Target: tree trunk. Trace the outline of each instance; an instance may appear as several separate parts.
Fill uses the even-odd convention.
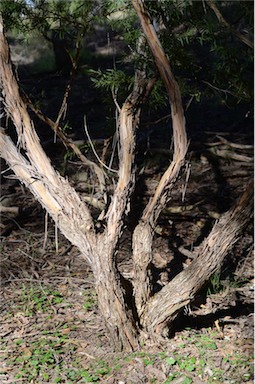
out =
[[[103,234],[96,234],[94,223],[87,205],[82,200],[66,179],[54,170],[42,147],[19,91],[19,87],[11,64],[9,48],[3,32],[3,26],[0,18],[0,64],[1,70],[0,77],[2,93],[2,99],[6,112],[11,119],[16,129],[18,139],[16,146],[2,128],[0,132],[0,153],[22,183],[26,185],[35,197],[49,213],[58,227],[71,243],[77,246],[92,269],[95,277],[100,310],[105,320],[106,326],[110,332],[115,349],[135,349],[138,345],[138,333],[131,314],[129,314],[125,302],[124,291],[121,285],[121,277],[116,267],[115,255],[117,244],[122,233],[123,219],[129,211],[129,200],[134,188],[135,178],[134,158],[135,154],[135,132],[138,124],[141,106],[147,86],[143,71],[137,71],[135,79],[133,91],[121,108],[119,123],[119,178],[108,209],[104,216],[106,224]]]
[[[98,305],[100,313],[103,315],[106,327],[109,333],[111,341],[114,346],[115,350],[134,350],[138,348],[138,330],[133,319],[133,315],[126,301],[126,293],[124,288],[122,285],[121,277],[115,264],[114,255],[115,248],[111,245],[104,234],[99,236],[96,249],[97,249],[98,255],[94,257],[95,262],[92,266],[93,273],[95,277],[95,286],[98,298]]]

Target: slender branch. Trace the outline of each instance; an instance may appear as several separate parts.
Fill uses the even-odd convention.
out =
[[[141,24],[154,58],[156,66],[165,85],[168,94],[171,111],[173,131],[174,149],[173,160],[169,167],[163,176],[157,188],[153,198],[149,203],[146,208],[143,215],[143,221],[150,221],[151,225],[154,226],[158,216],[167,201],[166,190],[169,194],[169,188],[175,181],[183,164],[187,149],[187,139],[185,125],[185,119],[182,105],[182,101],[180,91],[171,69],[169,61],[158,38],[143,0],[132,0],[133,5],[139,17]]]
[[[69,81],[68,81],[64,95],[62,103],[55,123],[56,127],[58,127],[61,119],[66,110],[67,100],[69,96],[71,89],[72,83],[74,79],[78,64],[78,61],[81,48],[81,44],[82,40],[79,36],[76,46],[76,53],[74,59],[72,56],[69,51],[65,49],[71,61],[72,65]]]
[[[170,192],[184,164],[187,147],[187,140],[184,115],[180,91],[177,83],[172,73],[169,61],[165,53],[154,28],[151,19],[145,6],[145,2],[141,0],[132,0],[133,5],[141,22],[142,27],[156,64],[157,68],[167,90],[171,111],[174,147],[173,160],[161,179],[153,197],[151,198],[144,211],[142,217],[133,234],[133,251],[134,273],[133,286],[134,284],[134,294],[138,315],[142,316],[143,312],[152,293],[151,277],[152,247],[153,232],[159,215],[167,203],[169,199]]]
[[[93,143],[90,136],[87,125],[86,116],[84,116],[84,129],[90,145],[95,156],[99,163],[105,168],[109,171],[114,173],[118,173],[118,171],[108,167],[107,165],[103,163],[96,151]]]
[[[247,37],[242,34],[231,26],[225,19],[213,0],[207,0],[206,2],[213,11],[215,14],[219,22],[224,26],[240,40],[246,45],[250,47],[251,49],[254,46],[252,41]]]
[[[55,122],[45,115],[43,113],[40,109],[36,108],[31,100],[27,94],[23,91],[21,91],[22,97],[24,101],[37,116],[40,120],[47,124],[57,135],[62,142],[65,147],[70,147],[79,159],[80,159],[84,166],[89,167],[94,170],[94,171],[97,176],[100,186],[101,191],[103,192],[105,188],[105,175],[102,169],[95,163],[91,161],[80,151],[79,147],[75,144],[71,138],[67,137],[59,125],[55,123]]]
[[[147,91],[147,85],[144,71],[140,70],[136,70],[133,90],[123,105],[120,111],[119,118],[119,177],[108,211],[106,215],[107,219],[107,226],[106,235],[108,239],[112,239],[112,243],[116,244],[122,229],[123,213],[127,214],[129,211],[129,199],[134,189],[135,177],[134,159],[135,155],[135,132],[139,121],[141,106],[144,100],[144,96]],[[139,43],[140,48],[144,40],[142,36]]]
[[[213,89],[217,91],[222,92],[226,94],[229,94],[235,97],[238,97],[235,94],[230,91],[226,89],[219,88],[208,82],[209,81],[202,80],[203,83],[207,85]]]

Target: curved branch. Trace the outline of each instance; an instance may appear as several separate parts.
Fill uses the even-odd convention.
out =
[[[152,248],[153,231],[160,213],[167,203],[169,199],[170,192],[184,164],[187,150],[187,139],[185,125],[185,120],[180,91],[171,69],[170,64],[156,33],[143,0],[131,0],[139,18],[149,46],[155,61],[157,68],[167,90],[171,111],[174,147],[174,152],[172,162],[162,177],[152,198],[147,205],[140,221],[134,232],[133,241],[134,280],[133,278],[134,294],[138,313],[141,317],[148,300],[152,293],[150,273],[150,266],[152,259],[151,246]]]
[[[165,53],[154,28],[147,10],[142,0],[132,0],[133,5],[138,15],[144,32],[149,46],[153,55],[157,68],[164,83],[167,91],[171,108],[172,125],[173,131],[174,149],[173,160],[169,167],[163,176],[152,199],[149,203],[144,212],[143,217],[144,221],[150,221],[151,225],[154,226],[156,220],[166,202],[166,191],[175,181],[183,164],[187,150],[187,138],[185,124],[185,120],[180,91],[171,69],[169,61]]]
[[[21,153],[15,146],[11,139],[1,131],[0,144],[0,152],[2,156],[15,172],[21,182],[24,182],[33,194],[43,205],[53,218],[57,225],[68,239],[79,248],[89,262],[92,263],[92,250],[95,243],[95,233],[93,221],[90,213],[86,205],[68,182],[55,171],[51,164],[42,147],[26,108],[26,106],[20,95],[18,84],[13,71],[8,44],[4,35],[2,19],[0,14],[0,66],[1,70],[0,75],[1,97],[6,112],[11,119],[16,129],[18,140],[18,145],[23,149],[27,159]]]
[[[119,163],[118,182],[114,191],[111,203],[106,214],[107,222],[107,226],[105,234],[107,238],[112,240],[113,245],[117,243],[120,234],[122,230],[122,225],[123,215],[129,213],[129,199],[134,189],[135,177],[135,170],[134,166],[135,150],[136,130],[139,120],[142,104],[147,93],[152,84],[146,82],[145,74],[143,70],[136,70],[133,90],[121,108],[119,116]],[[142,46],[144,42],[144,38],[142,36],[138,46]]]

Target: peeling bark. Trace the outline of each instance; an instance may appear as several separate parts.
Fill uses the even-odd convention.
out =
[[[0,20],[0,65],[1,69],[0,78],[2,93],[2,100],[6,111],[8,115],[12,120],[17,132],[18,141],[16,146],[1,128],[0,135],[0,154],[6,161],[14,171],[19,179],[27,186],[36,198],[49,213],[65,236],[75,245],[81,249],[88,262],[91,263],[91,251],[95,242],[95,236],[93,220],[87,207],[76,192],[67,181],[56,172],[52,166],[42,147],[24,103],[20,95],[18,84],[13,71],[8,44],[3,33],[3,27]],[[24,151],[26,158],[21,154],[20,149]]]
[[[187,138],[185,124],[185,120],[180,91],[171,69],[170,64],[156,33],[143,1],[139,0],[132,0],[133,5],[138,15],[145,35],[155,61],[156,66],[164,83],[168,94],[171,113],[174,147],[174,152],[172,161],[160,180],[153,197],[151,198],[144,211],[140,221],[134,233],[133,240],[134,280],[133,279],[135,298],[138,313],[141,317],[149,298],[152,294],[152,290],[150,274],[150,267],[152,259],[152,248],[153,232],[155,228],[157,220],[161,212],[165,207],[170,198],[170,194],[181,171],[185,163],[185,158],[187,150]]]
[[[69,183],[55,171],[43,150],[25,105],[20,94],[19,87],[11,64],[9,48],[3,32],[3,26],[0,19],[0,55],[2,99],[6,112],[13,122],[17,133],[18,141],[15,145],[1,128],[0,135],[0,153],[13,170],[19,179],[26,185],[36,198],[49,213],[58,227],[71,243],[77,246],[92,268],[95,277],[99,306],[116,349],[123,349],[132,350],[138,347],[138,333],[131,314],[129,314],[120,280],[120,275],[116,267],[115,254],[118,241],[122,233],[123,219],[129,210],[129,198],[134,188],[135,176],[134,160],[135,140],[135,132],[139,118],[142,100],[146,91],[146,84],[142,70],[137,72],[133,91],[124,104],[120,112],[119,133],[120,152],[119,157],[119,179],[114,192],[111,203],[106,214],[106,227],[103,234],[96,235],[93,221],[89,209]]]
[[[104,234],[99,236],[96,249],[98,252],[98,257],[94,258],[95,262],[92,267],[96,282],[95,287],[97,292],[99,309],[104,318],[105,323],[110,335],[111,342],[113,343],[115,350],[135,350],[139,347],[138,336],[138,329],[133,319],[132,313],[128,307],[125,295],[125,291],[121,283],[121,277],[116,267],[114,256],[114,249]]]
[[[253,214],[253,179],[248,185],[245,191],[235,205],[220,218],[215,224],[211,232],[199,248],[201,249],[198,255],[186,269],[181,272],[158,293],[149,301],[145,311],[141,319],[141,323],[149,334],[154,334],[166,336],[168,332],[169,325],[176,317],[180,311],[194,299],[196,294],[209,279],[211,275],[219,269],[223,261],[242,232],[247,223],[250,221]]]

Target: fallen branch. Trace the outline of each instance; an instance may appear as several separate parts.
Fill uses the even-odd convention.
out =
[[[17,214],[15,215],[19,214],[19,209],[21,208],[13,206],[11,207],[7,207],[0,204],[0,213],[8,213]]]

